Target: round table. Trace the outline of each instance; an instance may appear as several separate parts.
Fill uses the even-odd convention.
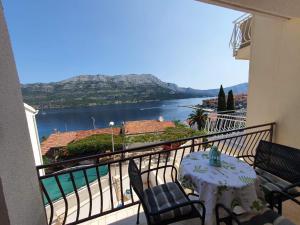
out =
[[[206,220],[205,224],[208,225],[215,224],[215,207],[217,203],[221,203],[227,207],[232,209],[239,204],[245,211],[259,211],[264,208],[264,204],[258,199],[256,191],[257,184],[256,179],[256,174],[253,168],[246,163],[234,157],[223,154],[221,154],[221,167],[209,166],[209,152],[205,152],[193,152],[183,158],[179,170],[179,180],[184,188],[188,188],[197,192],[201,201],[205,204],[206,210]]]

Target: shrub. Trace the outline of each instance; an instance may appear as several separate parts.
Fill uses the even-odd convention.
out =
[[[86,154],[90,154],[103,153],[107,151],[112,151],[112,144],[111,135],[107,134],[100,134],[98,135],[93,135],[81,140],[76,141],[68,144],[67,147],[67,151],[69,156],[72,156]],[[120,136],[116,136],[115,134],[114,139],[114,145],[115,151],[118,151],[122,149],[122,137]]]
[[[134,136],[126,137],[126,142],[127,144],[138,143],[147,143],[163,141],[175,141],[179,139],[182,139],[190,137],[203,135],[206,133],[203,131],[194,130],[183,124],[177,124],[176,127],[172,127],[166,128],[165,132],[161,133],[153,134],[145,134]]]

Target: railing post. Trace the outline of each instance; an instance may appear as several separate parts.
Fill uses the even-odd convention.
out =
[[[193,137],[192,142],[191,152],[194,152],[195,139]]]
[[[273,122],[270,126],[271,126],[270,129],[270,136],[269,141],[272,142],[273,142],[274,126]]]

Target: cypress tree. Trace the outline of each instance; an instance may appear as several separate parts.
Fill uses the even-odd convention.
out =
[[[234,101],[233,91],[231,89],[228,93],[227,102],[227,110],[235,110],[235,106]]]
[[[217,110],[220,111],[226,111],[226,100],[225,93],[223,89],[223,86],[221,85],[218,96],[218,106]]]

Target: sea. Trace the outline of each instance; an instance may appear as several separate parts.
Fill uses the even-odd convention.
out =
[[[114,122],[116,126],[120,126],[124,122],[128,121],[157,119],[161,117],[165,120],[176,120],[185,121],[193,110],[191,106],[198,104],[202,104],[203,100],[209,98],[189,98],[187,99],[166,100],[147,102],[124,104],[117,104],[97,106],[74,108],[52,109],[46,109],[38,113],[36,117],[38,130],[40,139],[48,136],[55,131],[63,132],[67,131],[86,130],[97,128],[109,127],[110,120]]]

